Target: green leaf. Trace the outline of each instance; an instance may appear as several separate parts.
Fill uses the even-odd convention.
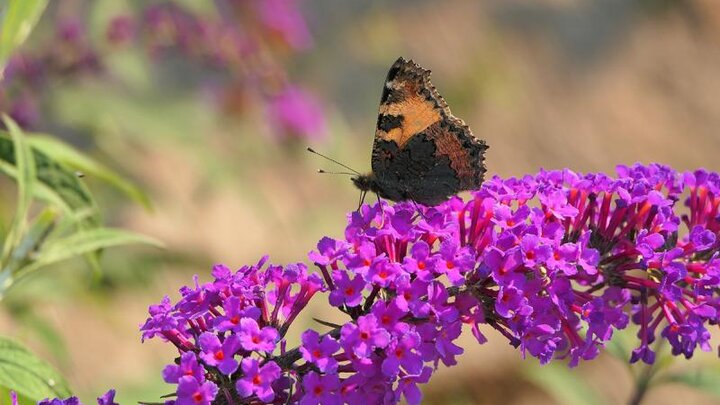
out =
[[[15,271],[31,262],[33,258],[32,256],[40,247],[43,242],[54,228],[59,214],[54,208],[45,208],[33,221],[28,230],[24,235],[17,247],[13,250],[12,255],[9,261],[2,271],[0,279],[0,299],[3,298],[5,291],[13,284]]]
[[[0,386],[15,391],[19,394],[36,402],[45,398],[59,397],[64,398],[69,397],[71,393],[65,380],[55,369],[46,362],[36,356],[23,346],[5,337],[0,337]]]
[[[69,236],[53,240],[46,243],[34,262],[18,271],[18,278],[27,274],[41,267],[45,266],[110,247],[129,244],[147,244],[158,247],[162,247],[161,242],[147,236],[123,230],[111,228],[95,228],[87,230],[83,230]]]
[[[615,330],[611,339],[606,345],[606,351],[614,357],[621,361],[623,364],[627,365],[632,351],[630,348],[632,343],[633,335],[637,331],[633,328],[627,328],[622,330]]]
[[[29,139],[30,144],[35,150],[45,154],[51,159],[66,166],[102,180],[117,188],[123,192],[138,203],[142,204],[145,208],[150,209],[151,205],[149,198],[141,189],[115,172],[68,145],[50,136],[39,134],[34,134]]]
[[[0,404],[10,404],[11,399],[10,394],[13,390],[0,386]],[[22,395],[20,395],[15,392],[17,396],[18,405],[36,405],[38,401],[34,401]]]
[[[669,374],[657,379],[656,384],[657,385],[664,383],[680,383],[707,393],[720,398],[720,369],[716,368],[703,368],[677,373]]]
[[[26,224],[26,218],[31,206],[36,178],[36,169],[34,157],[31,148],[26,142],[25,137],[22,131],[10,117],[4,115],[3,120],[9,131],[11,137],[14,152],[13,155],[14,162],[17,169],[16,180],[18,184],[18,200],[15,212],[13,223],[7,235],[0,258],[0,268],[3,268],[7,264],[13,250],[20,241],[22,237]]]
[[[9,1],[2,24],[2,30],[0,33],[0,71],[3,70],[12,51],[26,40],[30,33],[42,14],[47,4],[48,0],[9,0]]]
[[[600,405],[605,403],[598,393],[583,380],[579,373],[570,371],[565,364],[552,364],[541,366],[529,367],[526,372],[528,378],[552,396],[558,403],[574,405]]]
[[[65,167],[45,154],[33,148],[33,158],[35,162],[35,168],[37,175],[37,182],[34,192],[36,197],[56,206],[67,213],[76,215],[86,223],[99,223],[97,208],[92,196],[83,182],[79,179],[74,171]],[[6,132],[0,130],[0,171],[18,180],[18,175],[15,157],[15,145]]]
[[[16,318],[26,330],[27,329],[41,342],[43,346],[57,361],[61,366],[70,364],[70,358],[68,348],[63,337],[57,328],[46,318],[29,311]]]

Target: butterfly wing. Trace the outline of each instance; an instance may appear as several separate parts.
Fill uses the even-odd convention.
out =
[[[397,201],[410,199],[428,205],[435,205],[460,191],[479,188],[485,174],[484,155],[487,145],[475,137],[465,123],[452,115],[447,105],[430,81],[430,73],[413,62],[399,58],[390,68],[382,94],[372,156],[372,168],[381,196]]]

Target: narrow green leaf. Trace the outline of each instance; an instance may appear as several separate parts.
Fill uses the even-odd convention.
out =
[[[2,299],[7,291],[12,285],[14,281],[14,273],[22,267],[32,262],[34,253],[39,250],[41,245],[45,240],[53,229],[59,216],[59,212],[53,208],[45,208],[33,221],[26,232],[18,245],[13,251],[10,259],[7,264],[2,270],[2,277],[0,277],[0,299]]]
[[[599,393],[587,384],[578,373],[571,372],[565,364],[552,364],[541,366],[528,367],[526,373],[529,379],[547,392],[560,404],[577,405],[600,405],[605,403]]]
[[[34,149],[45,154],[51,159],[60,163],[66,166],[102,180],[117,188],[123,192],[138,203],[142,204],[145,208],[150,209],[151,205],[148,197],[141,189],[125,178],[86,155],[66,144],[50,136],[39,134],[34,134],[28,141]]]
[[[5,337],[0,337],[0,386],[15,391],[19,394],[31,399],[36,402],[45,398],[62,397],[69,397],[71,393],[65,380],[55,369],[46,362],[36,356],[23,346]]]
[[[64,338],[60,332],[47,318],[28,311],[16,318],[24,328],[29,330],[33,335],[37,337],[44,347],[56,360],[61,366],[70,364],[70,356]]]
[[[34,262],[18,271],[18,278],[39,268],[47,265],[55,263],[110,247],[129,244],[147,244],[158,247],[162,246],[161,242],[147,236],[123,230],[111,228],[96,228],[82,231],[69,236],[49,241],[45,244],[43,249]]]
[[[25,137],[22,131],[10,117],[4,115],[3,120],[11,135],[14,154],[14,162],[17,169],[16,179],[18,186],[18,200],[12,225],[5,240],[2,253],[0,260],[1,268],[7,265],[8,261],[13,250],[19,242],[22,237],[26,224],[26,218],[31,206],[34,190],[34,186],[36,178],[36,169],[34,157],[31,148],[26,142]]]
[[[669,374],[657,379],[655,384],[658,385],[664,383],[677,383],[689,386],[717,397],[720,397],[720,369],[716,368],[702,368],[679,373]]]
[[[47,4],[48,0],[10,0],[5,11],[5,16],[2,23],[2,30],[0,33],[0,73],[3,70],[12,51],[26,40],[30,33],[42,14]]]
[[[64,213],[69,214],[73,212],[72,208],[63,200],[61,196],[42,182],[38,182],[35,186],[33,195],[35,199],[48,203],[61,209]],[[7,162],[2,160],[2,138],[0,138],[0,173],[3,173],[13,179],[17,179],[17,170],[15,166]]]
[[[34,148],[33,154],[37,176],[37,182],[34,192],[35,196],[62,209],[65,213],[72,213],[83,219],[83,223],[99,224],[98,210],[90,192],[74,171],[67,168],[38,150]],[[17,180],[18,174],[15,159],[15,148],[12,140],[6,132],[0,130],[0,171]]]

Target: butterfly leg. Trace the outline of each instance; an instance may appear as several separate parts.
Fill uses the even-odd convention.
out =
[[[426,217],[424,213],[421,209],[419,205],[417,203],[415,199],[411,197],[410,200],[413,204],[415,208],[417,213],[424,219],[427,221],[428,218]]]
[[[359,212],[364,202],[366,195],[367,191],[363,191],[365,190],[361,191],[360,196],[358,207],[356,211],[358,211]]]
[[[383,228],[383,227],[385,223],[385,211],[382,206],[383,202],[383,201],[380,197],[379,193],[375,192],[375,194],[377,198],[377,205],[380,210],[381,214],[381,222],[379,226],[379,228]]]

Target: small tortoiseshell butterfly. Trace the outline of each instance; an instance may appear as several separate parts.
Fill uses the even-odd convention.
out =
[[[484,163],[484,154],[488,147],[484,141],[476,138],[462,120],[452,115],[448,106],[430,81],[430,71],[400,57],[390,68],[382,93],[372,155],[372,172],[367,175],[359,175],[352,178],[353,183],[364,193],[371,191],[384,198],[395,201],[410,200],[424,205],[435,206],[461,191],[477,189],[482,183],[486,169]]]

